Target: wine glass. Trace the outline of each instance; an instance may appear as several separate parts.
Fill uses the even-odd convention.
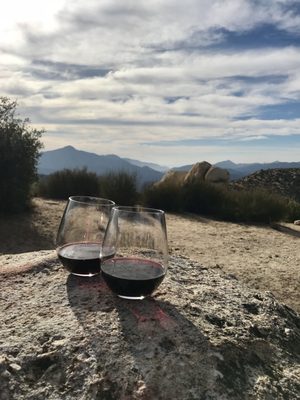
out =
[[[57,255],[64,267],[73,274],[81,276],[88,277],[100,273],[100,251],[103,239],[109,219],[111,210],[115,203],[111,200],[87,196],[70,196],[62,217],[58,231],[56,243],[57,247]]]
[[[167,270],[168,262],[168,251],[166,225],[164,212],[161,210],[136,206],[132,207],[119,206],[113,207],[101,250],[100,254],[101,262],[101,272],[104,279],[111,290],[116,293],[119,297],[127,299],[142,299],[147,296],[151,295],[164,279]]]

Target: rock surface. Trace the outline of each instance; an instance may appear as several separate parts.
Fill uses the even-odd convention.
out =
[[[224,169],[217,167],[211,166],[207,172],[205,176],[205,181],[213,183],[228,183],[229,181],[229,172],[225,169]]]
[[[212,183],[228,183],[229,179],[229,172],[225,169],[220,168],[212,166],[208,161],[201,162],[195,163],[189,171],[176,171],[170,170],[162,177],[160,181],[154,183],[155,188],[166,184],[177,185],[177,186],[194,183],[206,181]]]
[[[154,186],[159,186],[163,184],[180,185],[182,184],[184,179],[186,175],[186,171],[173,171],[171,170],[167,172],[163,176],[159,181],[154,183]]]
[[[271,293],[260,293],[243,286],[232,276],[225,275],[217,268],[205,268],[189,259],[177,256],[171,258],[169,272],[153,298],[138,302],[118,299],[107,288],[99,276],[92,278],[78,278],[67,273],[56,260],[38,261],[36,267],[23,273],[0,275],[0,400],[7,400],[72,400],[114,400],[220,399],[224,400],[247,399],[296,399],[300,392],[300,317],[291,309],[277,302]]]
[[[199,162],[193,165],[186,175],[184,181],[185,184],[193,183],[199,181],[203,181],[205,180],[205,176],[207,172],[211,167],[211,164],[205,161],[201,162]]]

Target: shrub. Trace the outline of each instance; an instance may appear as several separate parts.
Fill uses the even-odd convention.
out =
[[[165,183],[158,186],[154,185],[151,185],[145,188],[142,194],[142,202],[149,207],[161,209],[171,212],[177,212],[181,211],[182,207],[182,193],[181,189],[179,185],[175,183]]]
[[[288,221],[292,221],[300,219],[300,203],[292,199],[288,199],[287,202],[286,207],[287,205],[287,213],[285,217],[285,220]]]
[[[224,209],[228,206],[228,201],[226,189],[222,186],[220,186],[205,182],[197,182],[184,185],[182,189],[183,193],[183,207],[185,211],[203,214],[214,215],[218,216],[224,213]]]
[[[99,180],[100,182],[100,196],[112,200],[119,205],[135,205],[139,197],[137,189],[137,182],[136,175],[128,173],[124,171],[118,172],[111,172],[105,175],[100,176]]]
[[[57,199],[66,199],[72,195],[76,195],[99,196],[99,181],[98,177],[95,173],[89,172],[85,169],[79,169],[75,170],[63,169],[65,170],[58,171],[50,175],[42,177],[38,185],[37,193],[42,197]]]
[[[234,191],[225,186],[204,182],[196,182],[181,186],[177,185],[164,184],[148,187],[143,194],[144,203],[150,207],[161,208],[167,211],[179,212],[184,211],[211,216],[225,220],[240,222],[255,223],[259,222],[266,223],[273,221],[299,219],[300,204],[282,197],[263,190],[241,191]]]
[[[0,185],[1,189],[0,194],[0,213],[22,211],[28,206],[31,194],[31,186],[36,178],[36,168],[39,155],[39,151],[42,147],[40,140],[43,130],[38,130],[30,128],[29,123],[29,119],[22,120],[16,117],[16,113],[17,101],[12,101],[5,97],[0,97]]]
[[[255,189],[257,190],[235,192],[231,192],[231,196],[234,196],[236,204],[235,211],[233,215],[234,219],[238,221],[251,222],[259,222],[268,223],[272,221],[278,221],[284,219],[289,212],[289,208],[286,199],[278,195],[276,195],[261,189]]]

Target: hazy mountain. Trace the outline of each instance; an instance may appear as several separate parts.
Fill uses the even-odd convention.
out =
[[[142,167],[146,166],[154,170],[165,173],[167,171],[171,168],[168,167],[159,165],[154,163],[144,162],[138,160],[127,158],[123,158],[123,160],[125,160],[132,164],[137,166]]]
[[[123,170],[132,173],[136,173],[139,185],[160,180],[163,175],[169,168],[156,164],[143,162],[138,160],[121,158],[116,155],[99,155],[84,151],[78,150],[71,146],[66,147],[42,153],[38,166],[38,173],[46,175],[65,168],[72,169],[85,167],[90,171],[94,172],[100,175],[112,171],[118,171]],[[213,165],[227,169],[230,174],[230,179],[235,180],[240,179],[257,171],[262,170],[281,168],[300,168],[300,162],[280,162],[276,161],[271,163],[235,163],[229,160],[224,160]],[[188,171],[192,168],[193,164],[172,168],[172,170],[179,171]]]
[[[300,162],[281,162],[277,161],[270,163],[235,163],[229,160],[225,160],[214,164],[214,165],[225,169],[229,172],[230,176],[230,180],[235,180],[240,179],[253,173],[260,170],[264,170],[282,168],[280,169],[293,168],[300,168]],[[173,170],[178,171],[186,171],[190,170],[193,165],[186,165],[179,167],[172,168]]]
[[[188,171],[192,168],[193,164],[189,164],[191,165],[185,165],[178,167],[170,168],[174,171]]]
[[[100,175],[114,171],[125,171],[131,173],[135,173],[137,176],[138,184],[141,185],[145,183],[157,181],[161,178],[163,174],[150,168],[147,166],[141,167],[134,165],[123,159],[115,155],[99,155],[75,149],[73,146],[67,146],[62,148],[50,151],[43,152],[39,160],[38,167],[38,174],[49,174],[62,169],[76,169],[86,167],[88,171],[94,172]]]

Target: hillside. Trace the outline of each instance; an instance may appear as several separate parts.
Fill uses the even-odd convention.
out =
[[[238,180],[234,184],[233,182],[233,187],[239,189],[249,189],[262,188],[275,193],[292,198],[300,202],[300,168],[280,168],[274,169],[262,170],[255,172],[250,175]]]

